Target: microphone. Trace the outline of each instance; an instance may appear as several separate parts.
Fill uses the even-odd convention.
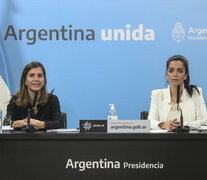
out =
[[[182,109],[181,109],[179,104],[180,100],[180,85],[178,85],[177,88],[177,111],[180,111],[180,126],[179,126],[174,129],[173,128],[173,132],[188,133],[190,128],[188,127],[190,126],[183,126],[183,118]]]
[[[179,110],[180,106],[179,108],[180,96],[180,85],[178,85],[177,88],[177,111],[179,111]]]
[[[38,92],[39,91],[35,91],[35,94],[33,102],[33,108],[34,108],[37,100]]]
[[[22,127],[22,131],[23,130],[27,132],[35,132],[38,130],[36,128],[30,125],[30,118],[31,110],[34,111],[34,108],[37,101],[38,91],[35,91],[35,97],[34,95],[33,105],[31,109],[29,107],[28,109],[27,120],[28,118],[27,122],[27,126]]]

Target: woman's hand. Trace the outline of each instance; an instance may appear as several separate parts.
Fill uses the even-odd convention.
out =
[[[20,128],[24,126],[27,126],[27,120],[25,119],[21,120],[17,120],[12,123],[12,127],[15,129],[16,128]]]
[[[41,121],[34,119],[31,118],[30,121],[30,125],[36,128],[37,129],[44,129],[45,127],[45,123],[42,121]]]
[[[164,129],[172,131],[174,129],[180,125],[180,123],[181,122],[177,121],[177,119],[172,119],[174,120],[168,120],[170,121],[160,123],[159,126],[161,129]]]

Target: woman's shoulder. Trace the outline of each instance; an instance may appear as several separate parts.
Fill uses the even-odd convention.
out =
[[[12,95],[11,99],[10,100],[8,105],[11,106],[18,106],[16,103],[18,97],[16,95]]]
[[[201,91],[202,93],[202,88],[201,87],[197,87],[200,93]]]
[[[49,94],[48,101],[51,101],[49,102],[53,101],[52,102],[57,101],[58,101],[58,97],[54,94]]]
[[[169,92],[169,89],[167,88],[163,88],[165,89],[158,89],[152,90],[152,94],[163,94]]]
[[[202,95],[202,88],[201,87],[197,87],[197,90],[196,90],[196,88],[193,88],[193,94],[194,96],[197,96],[197,95]],[[198,90],[198,91],[197,91]]]
[[[15,95],[13,95],[10,100],[10,102],[13,101],[11,102],[16,102],[16,101],[18,97]]]
[[[161,99],[168,99],[170,95],[170,93],[169,88],[164,88],[166,89],[157,89],[152,91],[151,96],[153,99],[158,99],[156,98]]]

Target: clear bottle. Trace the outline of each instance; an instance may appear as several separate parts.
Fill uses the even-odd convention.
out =
[[[116,112],[114,104],[109,104],[110,107],[111,105],[111,107],[108,113],[108,120],[118,120],[118,113]]]
[[[0,108],[0,134],[2,134],[2,125],[3,127],[2,118],[2,110]]]

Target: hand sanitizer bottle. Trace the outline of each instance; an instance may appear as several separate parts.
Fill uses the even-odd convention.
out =
[[[118,113],[116,112],[114,104],[109,104],[111,107],[108,114],[108,120],[118,120]]]

